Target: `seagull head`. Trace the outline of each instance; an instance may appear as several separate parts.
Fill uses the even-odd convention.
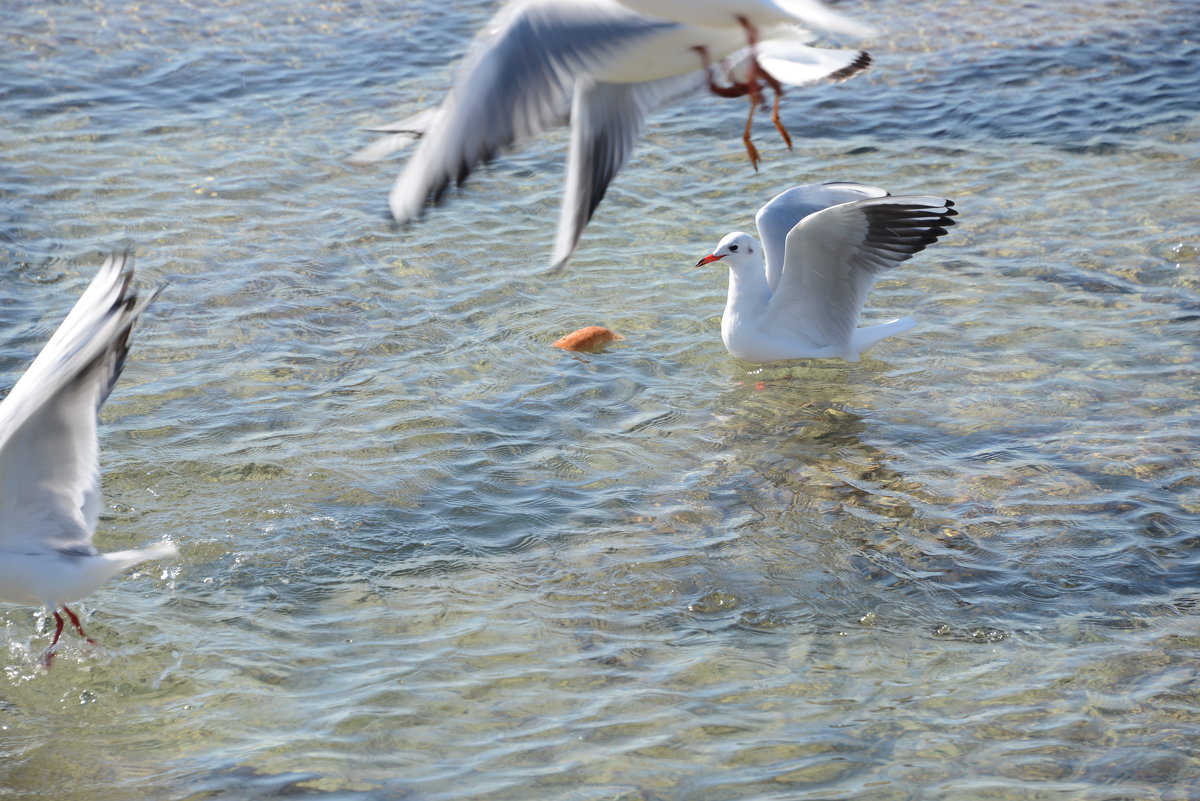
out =
[[[740,266],[760,262],[759,243],[753,236],[743,232],[733,232],[724,237],[713,252],[701,259],[696,266],[708,264],[725,259],[732,270]]]

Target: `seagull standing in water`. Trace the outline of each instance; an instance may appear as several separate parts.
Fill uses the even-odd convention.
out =
[[[132,272],[127,255],[111,255],[39,355],[0,404],[0,602],[45,606],[57,623],[52,642],[40,661],[48,669],[64,626],[60,607],[78,633],[90,642],[77,615],[66,604],[88,595],[122,570],[144,561],[175,555],[176,546],[166,541],[144,549],[100,553],[91,545],[101,507],[97,416],[123,368],[135,322],[157,291],[140,300],[130,288]]]
[[[909,330],[916,323],[910,316],[858,329],[857,324],[867,293],[878,274],[901,263],[945,235],[957,212],[951,199],[932,196],[893,196],[878,187],[854,183],[830,183],[795,187],[776,196],[757,213],[756,220],[762,242],[744,232],[729,233],[697,266],[720,261],[729,267],[728,298],[721,325],[722,338],[730,355],[753,362],[809,358],[840,358],[850,362],[858,361],[859,355],[884,338]]]
[[[427,202],[437,202],[452,183],[462,184],[475,168],[516,143],[569,121],[571,132],[566,182],[552,260],[556,268],[564,266],[611,181],[626,163],[650,111],[703,85],[717,86],[708,65],[746,48],[746,34],[738,24],[696,25],[648,16],[614,0],[517,0],[503,7],[474,44],[459,70],[452,90],[440,105],[395,124],[374,129],[390,136],[350,157],[359,163],[377,160],[416,136],[420,140],[390,192],[389,203],[393,218],[401,224],[419,219]],[[830,50],[807,47],[812,35],[791,26],[772,25],[763,30],[762,50],[776,54],[781,73],[776,82],[802,84],[826,77],[842,80],[866,68],[871,58],[858,50]],[[721,91],[760,97],[761,90],[750,86],[758,80],[759,67],[752,66]]]

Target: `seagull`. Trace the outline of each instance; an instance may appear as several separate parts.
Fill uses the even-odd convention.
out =
[[[763,243],[743,231],[727,234],[712,253],[699,260],[696,266],[722,261],[729,267],[728,298],[721,325],[723,343],[734,357],[758,363],[801,358],[838,358],[856,363],[860,354],[884,338],[909,330],[916,322],[909,316],[862,328],[856,327],[867,294],[877,274],[901,263],[945,235],[957,212],[951,199],[932,196],[893,196],[879,187],[855,183],[839,182],[794,187],[780,194],[760,209],[755,219]]]
[[[753,167],[757,172],[759,155],[749,136],[754,112],[765,104],[762,97],[763,83],[774,91],[771,119],[788,148],[792,149],[791,138],[779,115],[783,90],[780,78],[759,56],[761,30],[766,26],[799,23],[861,38],[876,35],[876,29],[826,7],[820,0],[619,0],[623,5],[648,16],[684,24],[728,29],[735,26],[744,30],[747,49],[747,75],[725,87],[716,86],[710,79],[709,86],[714,94],[725,97],[749,96],[751,101],[743,136],[743,141]],[[697,49],[707,66],[710,56],[701,45]]]
[[[552,259],[557,270],[566,264],[611,181],[627,161],[649,112],[706,84],[711,74],[706,66],[743,50],[745,37],[740,27],[691,25],[645,16],[614,0],[514,0],[500,10],[474,44],[459,69],[453,87],[440,106],[378,130],[387,137],[350,157],[351,162],[372,162],[418,137],[419,141],[390,192],[389,207],[396,222],[403,224],[418,220],[428,202],[437,203],[452,183],[461,185],[476,167],[491,160],[498,152],[559,125],[571,124],[566,182]],[[863,51],[808,48],[809,69],[803,82],[826,76],[843,79],[865,68],[871,61]],[[763,46],[780,39],[793,44],[812,40],[809,32],[778,25],[765,29]],[[794,47],[786,60],[798,58]]]
[[[707,86],[713,94],[722,97],[749,97],[750,103],[742,139],[753,168],[757,173],[760,156],[751,136],[754,113],[765,106],[763,83],[772,88],[774,95],[771,113],[771,120],[789,150],[793,149],[793,141],[780,116],[780,109],[784,84],[800,86],[822,79],[842,81],[866,69],[872,60],[867,51],[825,50],[811,47],[801,41],[785,38],[775,38],[759,43],[752,35],[750,45],[737,54],[740,58],[724,71],[729,84],[723,86],[718,84],[709,53],[702,47],[696,48],[704,66]]]
[[[101,508],[97,415],[123,368],[135,322],[159,289],[140,300],[130,288],[133,272],[128,253],[110,256],[40,354],[0,403],[0,602],[45,606],[57,622],[53,639],[40,664],[49,669],[64,626],[61,608],[79,635],[92,645],[77,615],[66,604],[86,596],[121,571],[140,562],[172,556],[178,551],[169,541],[143,549],[100,553],[91,544]]]

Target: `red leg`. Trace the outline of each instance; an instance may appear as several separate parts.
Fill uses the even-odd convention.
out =
[[[56,626],[50,649],[53,649],[59,640],[64,627],[64,621],[61,615],[55,609],[54,614],[54,618],[56,622]]]
[[[64,628],[64,621],[61,615],[55,609],[54,616],[56,624],[55,632],[51,644],[41,657],[38,663],[45,669],[49,669],[56,654],[55,649]]]
[[[759,66],[758,71],[764,80],[770,85],[774,92],[774,99],[771,118],[773,123],[790,150],[794,147],[790,135],[779,116],[780,104],[783,92],[782,84]]]
[[[90,645],[97,645],[96,641],[88,636],[83,629],[80,621],[76,614],[65,605],[61,606],[70,619],[74,628],[81,637]],[[62,627],[60,618],[60,622],[59,631]]]
[[[740,15],[736,18],[745,30],[750,51],[750,83],[757,87],[760,80],[766,82],[771,88],[775,94],[771,120],[790,150],[793,146],[792,141],[789,133],[779,117],[779,109],[783,88],[779,81],[763,69],[757,59],[756,47],[758,40],[758,31],[746,17]],[[763,105],[760,97],[758,105]]]
[[[754,99],[751,98],[750,108],[743,134],[743,141],[754,170],[758,171],[759,154],[751,138],[751,128],[754,113],[758,106]]]
[[[752,55],[756,55],[753,51],[758,42],[758,33],[756,28],[744,15],[737,15],[736,18],[746,32],[747,36],[747,42],[752,51]]]
[[[701,46],[693,47],[700,55],[707,82],[708,87],[713,94],[722,97],[732,98],[745,96],[751,91],[749,85],[733,82],[728,86],[718,85],[714,79],[711,60],[706,47]]]
[[[709,89],[713,94],[723,97],[739,97],[749,95],[750,107],[743,135],[743,141],[754,170],[758,171],[759,154],[751,139],[751,130],[754,111],[763,105],[763,100],[761,86],[758,80],[758,75],[767,75],[758,66],[752,52],[749,82],[741,83],[731,79],[729,86],[720,86],[715,81],[710,57],[706,48],[702,46],[692,48],[699,53]],[[756,41],[756,32],[743,17],[738,17],[747,28],[748,36],[752,48]],[[790,140],[785,135],[785,139],[791,147]],[[778,105],[778,91],[775,104]],[[770,81],[776,80],[771,76]]]

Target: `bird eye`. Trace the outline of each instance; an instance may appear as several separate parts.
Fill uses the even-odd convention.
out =
[[[729,246],[729,250],[732,252],[736,252],[738,250],[739,246],[737,244],[733,244]]]

